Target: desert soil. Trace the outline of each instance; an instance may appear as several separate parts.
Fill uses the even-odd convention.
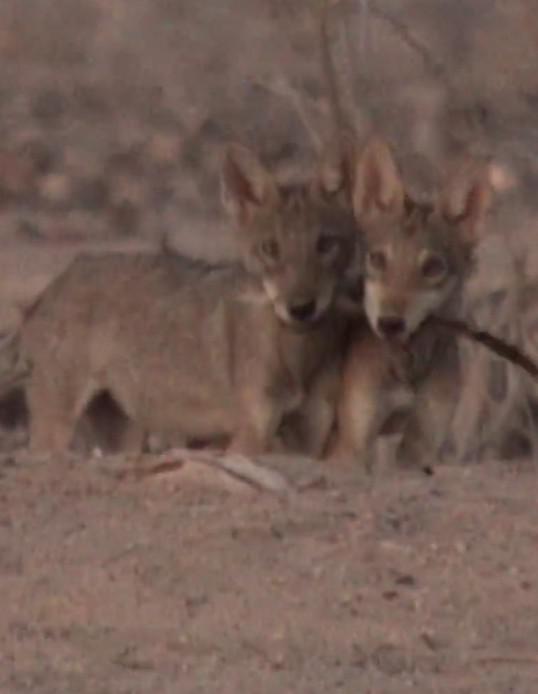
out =
[[[325,484],[283,500],[236,482],[232,487],[210,473],[186,476],[181,471],[140,479],[117,475],[132,463],[116,458],[39,461],[6,454],[0,468],[0,592],[3,600],[0,627],[0,692],[7,694],[233,693],[237,692],[313,694],[328,692],[395,694],[405,691],[438,694],[533,694],[538,691],[537,546],[536,466],[521,463],[439,467],[432,478],[401,471],[381,470],[370,479],[328,470]]]

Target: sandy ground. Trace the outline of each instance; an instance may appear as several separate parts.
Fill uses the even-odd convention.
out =
[[[522,463],[440,467],[432,478],[381,469],[370,481],[328,470],[325,484],[286,501],[239,484],[226,488],[211,473],[196,477],[175,473],[138,480],[118,478],[117,471],[129,464],[116,458],[39,462],[7,455],[0,465],[0,590],[3,608],[0,623],[0,691],[4,694],[85,694],[281,692],[312,694],[326,692],[372,693],[533,694],[538,690],[538,622],[536,610],[538,521],[536,466]]]

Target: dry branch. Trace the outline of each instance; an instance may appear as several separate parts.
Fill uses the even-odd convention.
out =
[[[446,84],[451,83],[445,66],[437,60],[432,54],[426,45],[416,38],[405,23],[393,15],[386,12],[377,6],[372,6],[371,11],[372,15],[383,21],[392,28],[393,32],[414,52],[419,55],[425,67],[429,70],[433,77],[441,80]]]
[[[491,334],[491,333],[481,330],[475,330],[462,321],[445,319],[438,317],[433,317],[432,320],[435,324],[461,335],[486,347],[495,354],[521,368],[529,374],[534,380],[538,380],[538,365],[526,354],[517,346]]]
[[[191,450],[186,448],[174,448],[163,454],[156,457],[154,462],[150,467],[122,470],[119,476],[123,479],[130,477],[139,480],[153,476],[181,470],[185,465],[190,463],[201,464],[223,472],[236,480],[243,482],[261,491],[269,492],[281,496],[286,496],[292,493],[294,489],[284,476],[259,464],[243,455]]]
[[[253,80],[253,84],[285,100],[290,104],[309,137],[316,152],[321,152],[323,147],[322,137],[320,137],[317,125],[306,104],[306,97],[292,84],[288,78],[283,76],[268,80],[263,80],[259,79]]]
[[[488,656],[483,656],[476,659],[472,662],[483,665],[496,664],[523,665],[538,666],[538,657],[528,656],[494,655],[490,655]]]

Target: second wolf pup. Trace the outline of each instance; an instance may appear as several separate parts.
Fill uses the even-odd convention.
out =
[[[483,233],[485,216],[490,204],[492,193],[486,170],[478,170],[463,180],[449,182],[434,205],[418,204],[408,197],[391,150],[382,139],[372,138],[365,148],[357,166],[353,202],[356,216],[366,239],[364,303],[369,325],[358,323],[346,357],[338,408],[338,431],[330,457],[362,460],[368,464],[371,444],[393,412],[403,407],[407,409],[403,434],[397,453],[398,462],[404,465],[430,466],[445,439],[460,387],[457,337],[427,323],[430,315],[453,317],[460,309],[463,286],[473,266],[473,252]]]

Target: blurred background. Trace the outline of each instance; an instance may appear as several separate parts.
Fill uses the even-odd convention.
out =
[[[3,0],[0,7],[0,216],[0,331],[16,327],[21,311],[75,254],[86,248],[155,248],[165,230],[179,251],[215,260],[234,256],[233,236],[220,209],[218,175],[221,147],[231,139],[252,146],[283,175],[312,169],[318,150],[328,138],[331,120],[319,55],[319,0],[229,0],[221,2],[188,0]],[[491,158],[498,197],[468,296],[468,310],[477,324],[518,343],[538,359],[538,195],[538,14],[533,0],[340,0],[331,10],[331,39],[345,106],[359,133],[375,123],[394,143],[410,189],[417,195],[430,195],[453,160],[467,154]],[[477,348],[465,346],[467,373],[454,428],[457,451],[469,461],[492,456],[536,460],[536,387],[530,379]]]

